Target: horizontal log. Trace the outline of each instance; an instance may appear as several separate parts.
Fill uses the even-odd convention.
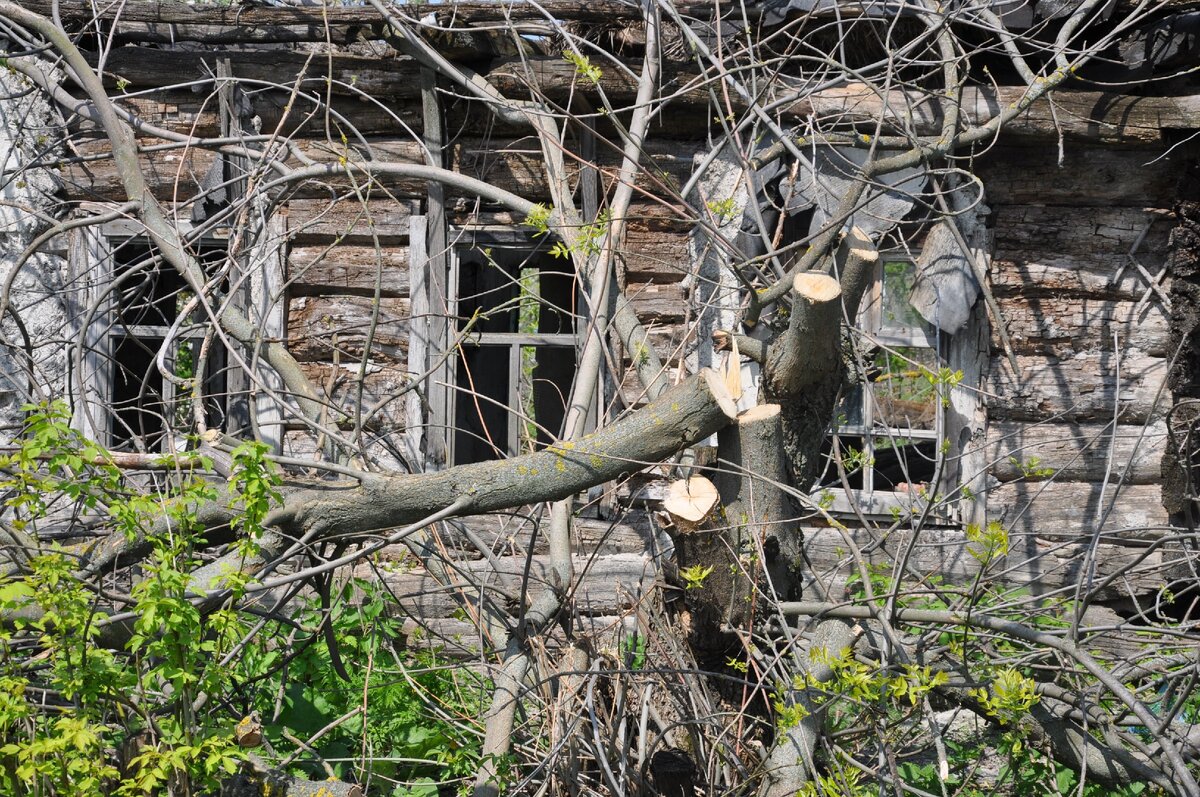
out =
[[[325,138],[329,132],[328,121],[333,120],[341,127],[349,127],[345,132],[364,136],[393,135],[405,126],[419,133],[422,128],[419,99],[391,99],[386,103],[365,101],[358,97],[308,92],[294,101],[290,92],[255,89],[249,96],[250,114],[258,119],[261,131],[288,137]],[[134,97],[114,96],[116,103],[147,124],[196,137],[215,137],[221,134],[219,106],[211,86],[207,91],[196,93],[182,90],[162,89]],[[96,130],[91,123],[78,123],[80,131]],[[320,98],[319,104],[304,97]]]
[[[1060,136],[1116,144],[1160,144],[1163,129],[1190,129],[1200,107],[1200,97],[1143,97],[1113,93],[1058,89],[1044,96],[1004,127],[1006,137],[1056,138]],[[855,84],[801,96],[783,112],[800,117],[813,116],[822,128],[882,122],[887,127],[922,136],[939,135],[943,119],[940,98],[934,93],[894,90],[882,96],[877,87]],[[999,87],[965,87],[959,109],[963,125],[983,125],[1022,100],[1027,91],[1022,87],[1003,86]]]
[[[457,586],[444,586],[422,570],[409,571],[402,566],[391,573],[384,573],[383,582],[394,593],[402,610],[411,616],[423,618],[449,617],[465,606],[479,606],[481,591],[490,599],[515,611],[523,594],[535,595],[552,586],[548,557],[540,555],[529,558],[523,555],[498,557],[499,569],[486,560],[464,560],[457,563],[455,569],[462,580]],[[588,615],[613,615],[634,605],[655,585],[657,570],[652,559],[640,554],[616,554],[595,558],[579,555],[571,556],[576,581],[571,585],[575,610]],[[528,592],[522,593],[522,582],[527,566],[529,575]]]
[[[359,365],[358,361],[349,361],[336,366],[330,363],[302,362],[301,367],[307,377],[317,388],[319,396],[333,408],[342,409],[344,418],[353,418],[357,408],[366,413],[379,404],[384,404],[383,409],[374,415],[370,423],[371,428],[377,430],[396,430],[404,427],[404,401],[394,400],[401,395],[408,383],[408,374],[402,365],[376,361],[369,362],[362,380],[360,398]]]
[[[990,474],[1001,481],[1041,481],[1051,478],[1060,481],[1082,481],[1101,482],[1108,478],[1114,483],[1153,484],[1161,480],[1161,461],[1168,445],[1165,423],[1155,423],[1148,426],[1120,425],[1115,428],[1108,424],[1031,424],[1016,422],[993,422],[988,429],[986,453]]]
[[[322,199],[290,199],[282,211],[286,216],[288,236],[293,243],[301,246],[332,242],[334,238],[346,244],[372,246],[375,240],[388,245],[403,245],[408,241],[412,217],[415,213],[414,204],[383,197],[363,203],[354,195],[340,198]]]
[[[1139,302],[1148,289],[1149,283],[1130,262],[1127,255],[1110,252],[1097,252],[1092,254],[1062,253],[1051,248],[1041,251],[1031,250],[998,252],[989,267],[989,281],[996,296],[1069,296],[1120,301]],[[1152,274],[1157,276],[1164,262],[1162,255],[1139,256],[1138,261]]]
[[[1148,302],[1139,308],[1137,302],[1073,297],[1061,294],[1046,294],[1031,297],[1017,296],[1005,298],[1000,305],[1005,327],[1014,351],[1024,354],[1048,354],[1058,356],[1068,356],[1076,352],[1132,348],[1149,355],[1166,356],[1169,344],[1170,331],[1167,313],[1156,302]],[[1003,348],[997,332],[993,329],[992,347],[997,351]]]
[[[379,431],[367,429],[358,437],[350,434],[351,427],[349,422],[343,424],[340,444],[336,451],[339,456],[348,450],[354,466],[361,466],[363,462],[370,462],[373,467],[396,472],[405,472],[408,468],[406,461],[397,451],[396,445],[400,428],[385,428]],[[322,438],[320,442],[312,432],[306,429],[289,429],[284,433],[282,449],[283,455],[298,460],[314,463],[314,473],[324,476],[328,473],[321,471],[317,463],[329,462],[329,438]]]
[[[326,41],[326,27],[355,26],[369,28],[382,19],[377,10],[370,6],[310,5],[271,6],[250,4],[234,5],[194,5],[184,0],[153,0],[112,7],[95,5],[89,0],[23,0],[23,7],[47,16],[56,7],[64,23],[85,24],[97,19],[182,26],[220,26],[248,28],[249,41],[258,41],[255,31],[283,27],[311,28],[313,38],[299,38],[294,41]],[[440,24],[462,25],[555,19],[606,22],[616,19],[641,20],[641,7],[617,0],[596,0],[583,5],[573,0],[547,0],[531,7],[520,3],[502,5],[491,2],[460,1],[449,7],[440,3],[407,3],[394,10],[410,20],[434,15]],[[709,0],[680,0],[673,5],[682,15],[710,18],[713,8]],[[187,40],[185,32],[178,40]]]
[[[1044,204],[1048,205],[1159,206],[1173,198],[1180,165],[1170,158],[1162,157],[1158,148],[1122,148],[1076,145],[1062,148],[1043,146],[1000,146],[991,149],[975,162],[974,170],[985,186],[988,205]]]
[[[1167,250],[1167,240],[1172,224],[1167,215],[1138,207],[1096,206],[1084,205],[1081,197],[1077,205],[1066,207],[1046,205],[1002,205],[995,210],[994,241],[997,260],[1022,260],[1027,253],[1053,252],[1062,255],[1126,255],[1146,230],[1145,235],[1137,251],[1140,257],[1163,255]]]
[[[386,58],[352,55],[341,53],[320,55],[280,49],[167,49],[127,46],[108,49],[104,63],[105,83],[111,87],[126,86],[137,90],[215,77],[217,62],[228,60],[233,78],[255,81],[258,88],[265,88],[267,83],[289,91],[297,84],[302,91],[330,92],[341,95],[386,98],[414,98],[420,96],[419,84],[413,78],[419,68],[406,57],[394,55]],[[97,54],[85,54],[92,66],[98,63]]]
[[[550,199],[541,150],[532,139],[486,141],[468,138],[451,147],[449,168],[533,200]],[[186,199],[198,194],[201,181],[216,157],[213,152],[192,147],[145,153],[139,158],[151,190],[162,199]],[[304,155],[317,163],[338,164],[363,161],[425,164],[422,144],[410,139],[373,138],[356,145],[304,138],[296,142]],[[691,172],[694,155],[702,150],[702,144],[659,141],[646,143],[643,166],[634,184],[648,194],[671,197]],[[72,196],[121,198],[123,187],[112,160],[106,158],[67,167],[68,191]],[[361,173],[353,178],[339,176],[295,187],[295,196],[314,199],[332,194],[343,196],[355,188],[366,191]],[[388,189],[386,194],[373,188],[366,192],[382,198],[423,198],[428,184],[423,180],[385,176],[378,178],[377,186]],[[612,188],[620,157],[619,153],[602,149],[596,159],[606,191]],[[102,138],[77,143],[80,154],[101,155],[109,151],[108,142]],[[570,181],[578,179],[580,163],[569,159],[566,171]],[[447,196],[470,198],[474,196],[448,185]],[[145,138],[143,146],[162,143]],[[287,166],[300,167],[299,161],[287,161]]]
[[[803,529],[805,549],[813,577],[827,584],[845,584],[845,579],[855,572],[845,535],[849,535],[868,563],[887,571],[903,559],[909,566],[901,585],[944,585],[964,587],[972,585],[980,573],[981,562],[969,552],[981,550],[978,544],[969,542],[961,529],[929,528],[922,530],[913,546],[911,531],[896,531],[882,538],[874,531],[850,528],[843,532],[827,527]],[[988,566],[989,581],[1013,588],[1027,588],[1038,594],[1073,595],[1076,584],[1087,575],[1083,571],[1087,537],[1079,521],[1074,528],[1079,533],[1075,540],[1049,542],[1023,530],[1009,530],[1010,553]],[[1101,599],[1118,599],[1133,594],[1141,596],[1154,594],[1168,583],[1169,575],[1161,569],[1164,562],[1160,552],[1151,552],[1142,562],[1143,548],[1103,543],[1095,556],[1098,578],[1128,570],[1128,576],[1097,595]],[[844,595],[831,595],[831,600],[841,600]]]
[[[499,556],[519,555],[531,552],[540,555],[548,553],[548,541],[544,527],[536,530],[534,519],[522,511],[508,514],[465,517],[442,523],[436,528],[440,541],[457,558],[478,558],[482,555],[469,540],[466,531],[472,532],[487,545],[492,553]],[[572,549],[577,555],[606,556],[617,554],[635,554],[653,557],[662,554],[665,546],[669,546],[669,539],[657,535],[645,513],[631,513],[620,521],[578,517],[572,519]]]
[[[687,307],[687,301],[683,287],[677,283],[660,284],[650,283],[627,284],[625,294],[640,320],[646,323],[668,323],[681,321],[684,317]]]
[[[1007,357],[1000,355],[994,357],[983,391],[990,418],[1006,420],[1105,420],[1111,419],[1119,404],[1122,423],[1140,423],[1165,411],[1166,405],[1160,393],[1167,373],[1166,360],[1129,351],[1125,352],[1089,352],[1063,358],[1033,355],[1016,355],[1018,371],[1015,375]]]
[[[298,360],[331,362],[336,358],[342,363],[352,363],[363,357],[368,332],[374,332],[369,355],[372,360],[393,363],[403,363],[410,335],[408,299],[387,298],[374,302],[371,298],[352,296],[329,296],[324,297],[298,297],[290,303],[288,325],[288,348]]]
[[[674,229],[662,229],[648,228],[639,219],[628,223],[625,242],[621,250],[625,266],[626,280],[631,283],[666,282],[677,282],[694,270],[688,251],[688,233],[683,222],[676,224]]]
[[[1062,481],[1034,482],[1019,481],[1000,485],[989,490],[987,500],[989,517],[1000,521],[1014,539],[1041,540],[1086,544],[1096,535],[1102,535],[1101,541],[1128,544],[1151,541],[1161,536],[1161,528],[1168,525],[1168,516],[1162,502],[1162,491],[1159,485],[1125,485]]]
[[[293,246],[288,253],[286,274],[292,296],[328,294],[351,294],[371,296],[378,290],[383,297],[406,297],[410,292],[409,251],[408,246],[381,246],[337,245],[332,246]]]

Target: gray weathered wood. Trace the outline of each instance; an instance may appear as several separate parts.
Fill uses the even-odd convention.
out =
[[[222,49],[170,50],[151,47],[114,47],[106,53],[104,77],[109,86],[115,88],[119,80],[128,81],[128,86],[138,89],[191,81],[210,76],[210,69],[218,59],[228,59],[235,77],[266,83],[289,89],[301,78],[301,90],[356,96],[411,98],[419,97],[419,87],[414,79],[416,72],[413,62],[403,57],[378,58],[339,53],[313,58],[307,53],[284,50]],[[96,54],[88,54],[89,62],[96,64]]]
[[[490,550],[497,555],[516,555],[531,551],[539,555],[548,553],[547,533],[544,524],[535,532],[535,522],[527,513],[516,512],[509,514],[466,517],[439,524],[438,534],[443,543],[458,556],[477,559],[480,555],[470,543],[463,529],[468,529],[490,546]],[[578,555],[640,554],[656,558],[666,555],[670,548],[669,539],[655,530],[645,513],[632,513],[620,522],[577,517],[572,520],[572,550]]]
[[[1106,420],[1112,417],[1119,401],[1122,422],[1136,423],[1166,412],[1167,400],[1160,393],[1167,371],[1165,359],[1129,352],[1089,352],[1061,358],[1051,356],[1017,355],[1018,372],[1015,376],[1005,356],[994,357],[988,377],[983,387],[990,417],[1013,420]]]
[[[450,568],[461,583],[449,587],[438,584],[432,576],[422,570],[408,570],[402,561],[395,570],[384,574],[384,582],[396,595],[403,610],[412,616],[424,618],[450,617],[462,606],[478,605],[481,590],[489,592],[502,603],[517,604],[520,598],[523,575],[529,565],[529,595],[535,595],[545,588],[554,586],[549,583],[551,571],[548,556],[536,555],[530,561],[524,556],[500,556],[498,571],[488,560],[461,560]],[[574,573],[580,574],[570,587],[576,609],[582,614],[611,615],[635,605],[656,583],[656,567],[650,559],[640,554],[616,554],[597,558],[578,555],[572,557]]]
[[[331,243],[336,239],[344,244],[373,246],[374,239],[389,246],[407,243],[409,235],[410,221],[413,214],[413,204],[382,197],[364,204],[354,197],[350,196],[340,199],[292,199],[287,202],[285,210],[289,236],[294,244],[302,246]]]
[[[960,529],[928,528],[922,531],[909,552],[912,532],[900,530],[880,540],[876,532],[853,528],[845,531],[871,565],[894,565],[907,557],[908,571],[901,582],[913,589],[940,583],[962,587],[971,585],[979,575],[980,561],[968,553],[971,544]],[[989,565],[990,581],[1014,588],[1028,588],[1039,594],[1058,594],[1073,597],[1075,585],[1087,574],[1083,570],[1087,545],[1081,529],[1082,523],[1077,521],[1074,538],[1044,538],[1021,527],[1009,531],[1010,553]],[[1129,577],[1099,593],[1099,599],[1114,599],[1126,596],[1129,590],[1138,595],[1150,595],[1165,586],[1171,576],[1162,569],[1166,554],[1156,551],[1145,555],[1145,548],[1107,543],[1102,544],[1095,559],[1098,579],[1128,569]],[[813,576],[836,589],[852,574],[856,573],[843,532],[827,527],[803,529],[805,546]],[[848,596],[831,593],[830,600],[839,601]]]
[[[1014,351],[1024,354],[1046,354],[1066,357],[1080,351],[1106,351],[1131,348],[1148,355],[1160,357],[1167,356],[1170,335],[1168,314],[1156,303],[1147,303],[1138,308],[1138,302],[1057,294],[1053,295],[1019,296],[1006,296],[1002,306],[1004,320]],[[1000,341],[993,334],[992,347],[1000,349]]]
[[[1156,147],[1134,148],[1118,148],[1075,144],[1062,149],[1046,146],[999,146],[991,149],[977,161],[975,171],[986,188],[988,205],[1081,205],[1146,207],[1154,205],[1173,195],[1180,165],[1172,158],[1160,158],[1161,149]]]
[[[409,252],[407,246],[371,246],[349,245],[319,246],[293,246],[289,252],[287,273],[292,295],[344,293],[371,296],[378,288],[382,297],[400,297],[409,295]]]
[[[1106,476],[1115,481],[1119,479],[1135,484],[1154,484],[1161,478],[1161,459],[1167,447],[1166,423],[1157,422],[1145,427],[1138,425],[1118,425],[1115,430],[1110,424],[1033,424],[1017,422],[993,422],[988,430],[987,453],[990,474],[1001,481],[1027,480],[1040,481],[1052,478],[1062,481],[1081,481],[1102,482]],[[1031,472],[1051,469],[1051,474]]]
[[[381,299],[377,305],[369,297],[349,296],[323,296],[319,297],[297,297],[290,303],[288,323],[288,346],[293,355],[300,361],[333,361],[336,355],[343,363],[352,362],[363,356],[366,339],[373,318],[377,316],[370,352],[371,358],[387,362],[402,362],[408,344],[409,330],[409,303],[407,299],[393,298]]]
[[[1093,482],[1012,482],[993,488],[989,493],[989,515],[999,520],[1014,536],[1084,544],[1096,533],[1103,533],[1106,540],[1152,540],[1162,535],[1161,527],[1168,526],[1168,515],[1163,507],[1161,488],[1157,485],[1125,485],[1118,487],[1115,482],[1105,485]]]

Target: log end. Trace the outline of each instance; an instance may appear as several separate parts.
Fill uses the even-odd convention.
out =
[[[865,262],[876,262],[879,257],[878,249],[867,234],[860,227],[852,227],[846,235],[844,243],[849,252],[850,256]]]
[[[812,304],[823,304],[837,300],[841,295],[841,287],[837,280],[826,274],[815,271],[806,271],[796,275],[793,281],[793,291],[800,297]]]
[[[769,403],[757,405],[746,410],[738,416],[737,420],[738,426],[746,426],[770,419],[779,415],[781,408],[779,404]]]
[[[719,501],[719,494],[714,484],[708,479],[702,476],[693,476],[687,479],[675,481],[669,486],[667,495],[663,503],[664,508],[678,524],[687,527],[695,527],[704,521],[711,513]]]

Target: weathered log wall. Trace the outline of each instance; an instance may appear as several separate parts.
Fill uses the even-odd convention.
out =
[[[1169,520],[1161,504],[1158,464],[1167,443],[1163,418],[1169,328],[1161,297],[1153,291],[1164,262],[1177,166],[1154,143],[1161,121],[1183,127],[1191,107],[1163,100],[1112,101],[1081,92],[1060,101],[1061,120],[1039,105],[1013,132],[1038,146],[993,148],[976,164],[991,206],[992,256],[989,277],[1017,368],[994,329],[986,379],[978,386],[991,421],[983,453],[992,483],[986,497],[988,512],[1008,528],[1013,546],[986,576],[1047,594],[1072,592],[1083,577],[1103,600],[1148,594],[1165,586],[1176,551],[1154,543]],[[402,462],[413,299],[412,218],[425,210],[426,185],[420,180],[344,176],[294,185],[275,211],[286,220],[287,341],[342,428],[390,463]],[[418,85],[410,62],[397,58],[308,58],[308,53],[178,52],[116,48],[106,62],[110,81],[140,88],[210,77],[212,64],[227,58],[234,74],[290,87],[305,68],[302,91],[330,91],[334,113],[312,113],[312,104],[279,88],[254,92],[249,113],[260,131],[294,137],[302,155],[326,164],[351,164],[365,155],[411,165],[424,163]],[[705,107],[684,92],[647,150],[620,256],[618,280],[654,341],[677,369],[687,337],[688,231],[677,194],[704,148]],[[438,588],[426,573],[398,568],[385,576],[405,606],[448,628],[483,588],[511,603],[529,550],[541,557],[544,544],[529,521],[479,517],[469,531],[447,525],[444,542],[464,558],[460,585]],[[599,620],[629,609],[649,590],[666,549],[649,519],[633,523],[579,523],[576,606]],[[947,582],[968,584],[980,574],[963,532],[942,520],[936,529],[882,539],[877,529],[810,526],[805,537],[814,577],[842,590],[849,572],[847,536],[875,563],[907,557],[910,575],[937,574]],[[494,123],[486,113],[466,102],[449,103],[447,127],[457,136],[443,156],[450,168],[531,199],[548,202],[541,150],[535,141]],[[151,124],[200,137],[220,134],[218,103],[204,92],[173,89],[127,98],[121,104]],[[74,124],[76,159],[64,165],[64,190],[72,200],[114,200],[124,195],[103,141],[83,122]],[[218,156],[210,151],[181,146],[143,154],[143,169],[156,196],[176,203],[195,197]],[[489,76],[514,97],[530,78],[554,97],[570,94],[574,70],[558,58],[532,61],[529,74],[516,62],[493,64]],[[848,88],[798,102],[793,112],[866,117],[881,110],[881,101]],[[521,222],[450,188],[448,215],[455,226]],[[286,433],[286,453],[305,459],[322,457],[324,442],[296,423]],[[597,156],[599,187],[611,190],[620,157],[603,146]],[[606,69],[606,91],[617,103],[632,97],[626,75]],[[996,99],[975,93],[967,111],[983,119]],[[485,539],[496,561],[481,560],[462,539]],[[1062,123],[1069,138],[1062,152],[1044,143]],[[639,391],[630,381],[619,389],[627,405],[637,403]],[[582,178],[578,159],[565,159],[573,188]],[[937,133],[938,120],[919,115],[913,122]],[[546,572],[541,559],[533,559],[534,580]],[[1126,565],[1129,577],[1101,584]]]
[[[1067,146],[1061,166],[1050,147],[1035,151],[1001,149],[991,154],[981,169],[994,219],[994,253],[989,275],[1016,360],[1015,371],[994,329],[990,373],[983,387],[990,420],[986,451],[992,485],[987,497],[988,513],[1008,529],[1012,543],[1005,578],[1051,590],[1101,584],[1108,572],[1128,566],[1130,575],[1101,587],[1101,599],[1148,593],[1164,588],[1184,556],[1178,549],[1154,546],[1169,524],[1158,484],[1168,437],[1163,418],[1170,401],[1164,387],[1170,355],[1168,314],[1162,290],[1172,202],[1180,166],[1158,148],[1108,149],[1095,146]]]

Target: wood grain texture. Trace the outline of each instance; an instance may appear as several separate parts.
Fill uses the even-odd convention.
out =
[[[1041,481],[1051,478],[1060,481],[1102,482],[1106,477],[1135,484],[1154,484],[1161,478],[1161,460],[1167,445],[1166,425],[1159,422],[1148,425],[1119,425],[1115,429],[1109,424],[1031,424],[1015,422],[994,422],[988,427],[987,454],[990,475],[1004,482],[1020,480]],[[1034,472],[1047,470],[1053,473]]]
[[[1016,355],[1018,371],[1014,373],[1008,359],[1002,355],[994,356],[983,389],[990,419],[1037,421],[1054,419],[1064,421],[1109,420],[1119,406],[1122,422],[1139,423],[1166,411],[1166,396],[1160,395],[1167,372],[1166,359],[1145,355],[1133,350],[1125,352],[1087,352],[1065,357],[1026,355]]]
[[[409,328],[409,303],[407,299],[385,298],[376,303],[368,297],[352,296],[323,296],[319,297],[297,297],[290,302],[288,322],[288,347],[297,360],[331,362],[337,357],[343,362],[355,362],[365,354],[368,331],[373,331],[369,354],[371,358],[385,362],[402,363],[408,346]]]
[[[1157,302],[1148,302],[1142,305],[1134,301],[1046,294],[1034,296],[1007,296],[1001,306],[1005,327],[1014,350],[1022,354],[1040,354],[1064,357],[1081,351],[1110,351],[1131,348],[1145,354],[1160,357],[1167,356],[1170,336],[1168,315]],[[993,329],[992,346],[995,352],[1003,348],[997,335]]]

